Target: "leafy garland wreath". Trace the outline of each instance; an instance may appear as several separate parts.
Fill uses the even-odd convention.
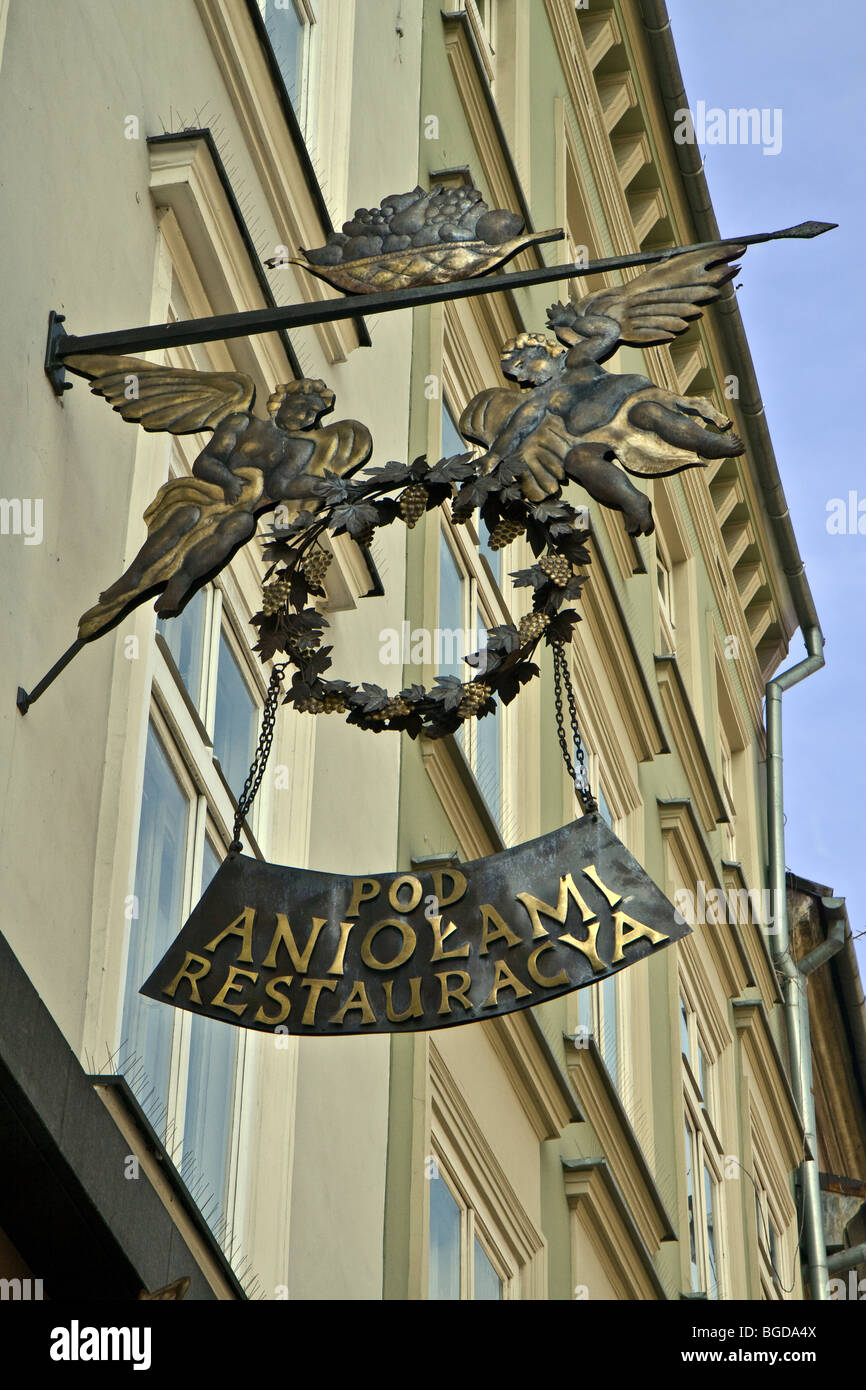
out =
[[[489,473],[483,473],[484,457],[468,453],[442,459],[431,467],[423,455],[408,465],[395,461],[368,470],[356,481],[329,471],[311,489],[320,500],[314,510],[302,510],[288,526],[275,525],[263,550],[270,564],[264,579],[262,609],[250,620],[259,630],[255,649],[266,663],[281,651],[288,659],[273,668],[272,688],[277,694],[286,665],[296,668],[283,702],[307,713],[345,713],[347,723],[377,733],[385,729],[438,738],[455,732],[466,719],[496,713],[496,697],[507,705],[540,670],[531,658],[543,635],[548,646],[568,642],[580,615],[562,604],[580,596],[584,579],[574,569],[591,561],[584,543],[590,532],[577,528],[577,510],[559,496],[532,503],[522,493],[519,469],[502,461]],[[501,549],[525,531],[537,563],[510,575],[516,587],[533,587],[532,611],[520,619],[519,625],[505,624],[488,629],[486,647],[462,659],[480,674],[465,682],[452,675],[436,676],[433,689],[414,684],[393,695],[379,685],[326,679],[333,647],[320,645],[328,620],[308,603],[311,597],[325,597],[323,580],[332,556],[319,545],[323,533],[350,534],[360,545],[368,545],[375,530],[400,518],[411,530],[424,513],[452,501],[452,521],[464,524],[478,507],[489,534],[491,549]]]

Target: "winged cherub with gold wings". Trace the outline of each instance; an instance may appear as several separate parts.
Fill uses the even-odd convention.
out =
[[[157,593],[156,611],[165,618],[179,614],[197,590],[217,574],[254,534],[258,518],[281,502],[298,502],[312,495],[310,485],[326,468],[338,474],[354,471],[369,459],[373,445],[365,425],[350,419],[319,428],[319,420],[334,409],[335,396],[322,380],[301,379],[278,386],[268,400],[268,420],[254,415],[255,385],[243,373],[208,373],[155,365],[132,357],[82,354],[68,360],[68,367],[91,380],[91,390],[106,399],[125,420],[139,422],[145,430],[184,434],[212,430],[212,438],[193,463],[192,475],[165,482],[144,514],[148,537],[124,573],[79,620],[79,639],[89,642],[117,624],[130,610]]]
[[[677,396],[638,374],[612,374],[601,366],[621,345],[648,346],[669,342],[702,314],[702,305],[718,298],[721,287],[740,270],[729,263],[746,249],[729,242],[714,248],[670,257],[624,285],[593,292],[576,304],[554,304],[547,314],[558,343],[542,334],[524,333],[504,345],[501,355],[503,373],[524,389],[488,389],[473,398],[458,424],[464,437],[487,448],[487,471],[503,461],[517,468],[525,495],[535,502],[558,491],[566,477],[579,482],[592,497],[609,508],[622,511],[630,534],[650,534],[654,527],[651,504],[616,464],[634,475],[656,478],[745,451],[729,420],[707,398]]]

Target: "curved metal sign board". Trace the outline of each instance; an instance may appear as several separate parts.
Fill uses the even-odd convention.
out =
[[[599,817],[590,815],[535,840],[469,864],[412,873],[352,877],[279,866],[237,854],[227,857],[179,935],[140,991],[151,998],[242,1027],[317,1036],[430,1030],[473,1022],[525,1008],[601,980],[690,932],[673,906]]]

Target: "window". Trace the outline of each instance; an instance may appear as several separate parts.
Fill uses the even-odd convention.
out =
[[[752,1146],[754,1173],[755,1226],[761,1296],[764,1300],[776,1301],[791,1293],[793,1285],[793,1267],[790,1254],[789,1235],[796,1218],[787,1189],[769,1179],[770,1171],[765,1143],[766,1137],[753,1113],[752,1134]]]
[[[269,41],[287,92],[300,125],[306,131],[309,119],[310,95],[310,59],[314,15],[307,0],[258,0],[259,8],[265,23]]]
[[[473,679],[476,673],[464,663],[464,656],[484,647],[487,629],[509,619],[501,587],[511,566],[505,558],[507,550],[491,551],[485,527],[479,520],[477,532],[471,523],[458,528],[442,517],[439,548],[439,604],[435,655],[439,674],[458,676],[463,682]],[[488,809],[506,843],[512,840],[515,826],[507,774],[510,721],[505,707],[498,703],[496,714],[465,721],[457,736]],[[443,458],[467,450],[458,432],[449,408],[443,403],[441,445]]]
[[[212,1225],[224,1218],[230,1206],[230,1150],[235,1111],[234,1085],[242,1043],[236,1029],[144,998],[137,991],[164,953],[220,865],[256,741],[264,685],[234,632],[234,610],[221,588],[210,585],[199,591],[177,618],[158,621],[150,722],[147,739],[122,1021],[121,1068],[142,1083],[136,1090],[150,1092],[147,1109],[163,1142],[198,1195]],[[175,452],[174,471],[184,469],[182,454]],[[171,731],[183,730],[183,747]]]
[[[720,727],[720,757],[722,789],[726,812],[729,818],[728,823],[722,826],[725,856],[729,862],[736,862],[737,849],[736,826],[736,815],[734,795],[734,760],[732,750],[724,729]]]
[[[660,537],[657,537],[656,548],[656,579],[661,637],[663,649],[668,652],[674,652],[676,648],[676,629],[674,599],[674,590],[670,560],[663,548]]]
[[[495,84],[496,68],[497,21],[498,0],[464,0],[463,8],[466,12],[476,40],[484,69],[491,86]]]
[[[458,1197],[437,1162],[437,1170],[430,1177],[430,1240],[428,1297],[432,1300],[459,1300],[494,1301],[503,1299],[504,1282],[479,1237],[477,1215],[470,1205]]]
[[[602,1057],[615,1086],[620,1089],[621,1075],[619,1033],[620,1024],[618,1003],[619,987],[617,976],[613,975],[596,984],[585,987],[578,991],[578,1022],[583,1031],[593,1034]],[[613,820],[602,786],[590,771],[596,761],[585,747],[587,767],[592,779],[590,784],[595,790],[601,816],[609,828],[613,829]]]
[[[686,1198],[689,1241],[689,1276],[691,1292],[705,1292],[710,1300],[723,1297],[720,1262],[719,1235],[721,1193],[721,1148],[712,1122],[714,1070],[705,1038],[696,1013],[688,998],[681,993],[679,1003],[679,1029],[683,1063]]]

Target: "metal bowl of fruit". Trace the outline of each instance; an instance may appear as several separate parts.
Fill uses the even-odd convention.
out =
[[[470,186],[446,187],[436,184],[428,193],[419,186],[409,193],[388,195],[377,209],[358,209],[340,232],[332,232],[323,247],[301,251],[302,258],[289,258],[289,263],[296,265],[348,294],[368,294],[452,281],[483,274],[503,264],[534,243],[561,238],[561,231],[525,234],[523,219],[507,210],[490,210],[478,190]],[[268,265],[287,264],[273,259]]]

